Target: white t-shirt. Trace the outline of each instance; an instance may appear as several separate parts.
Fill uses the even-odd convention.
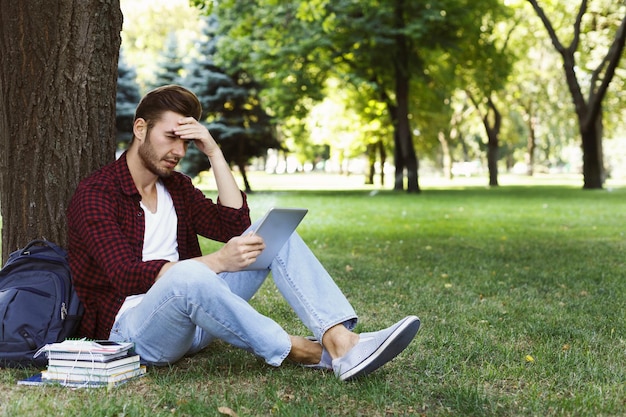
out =
[[[156,183],[157,195],[157,210],[153,214],[142,202],[140,205],[143,210],[145,222],[144,241],[142,253],[142,257],[143,261],[163,259],[173,262],[178,261],[179,257],[177,241],[177,217],[171,196],[160,180]],[[140,303],[145,294],[139,294],[126,297],[125,301],[116,316],[116,320],[127,310],[134,307]]]

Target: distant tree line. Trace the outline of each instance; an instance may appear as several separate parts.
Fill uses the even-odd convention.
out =
[[[221,41],[216,60],[231,70],[240,67],[263,84],[262,100],[279,122],[283,135],[297,143],[308,141],[307,128],[299,125],[314,105],[340,89],[350,92],[347,99],[361,120],[351,128],[363,132],[360,149],[374,160],[381,149],[391,152],[396,170],[394,188],[418,193],[418,153],[436,162],[448,177],[454,161],[485,160],[489,173],[489,185],[498,186],[498,166],[509,168],[517,161],[524,161],[531,175],[536,164],[554,169],[565,164],[560,150],[577,143],[582,152],[583,188],[601,188],[606,177],[601,138],[624,128],[623,117],[623,52],[626,35],[626,3],[605,0],[571,2],[442,0],[435,2],[396,0],[377,1],[315,0],[285,2],[232,0],[219,1],[191,0],[218,19]],[[385,135],[373,135],[369,125],[375,119]],[[380,153],[379,160],[384,160],[386,153]]]
[[[176,82],[188,85],[202,97],[211,127],[231,160],[243,173],[251,158],[263,156],[268,148],[286,149],[315,166],[321,148],[339,159],[365,155],[368,162],[367,182],[373,183],[376,169],[381,170],[391,153],[395,170],[394,189],[420,192],[417,154],[432,161],[448,177],[452,177],[459,162],[479,161],[487,167],[490,186],[497,186],[499,166],[508,170],[522,162],[529,176],[539,169],[570,169],[564,150],[576,147],[576,136],[582,139],[582,169],[586,188],[601,188],[607,174],[602,149],[602,136],[623,126],[613,114],[624,114],[618,88],[613,94],[608,88],[616,73],[623,52],[626,18],[625,4],[615,7],[609,0],[582,1],[577,9],[553,3],[547,12],[534,0],[503,3],[499,0],[473,1],[443,0],[437,3],[409,2],[404,0],[374,1],[323,0],[282,2],[225,0],[218,3],[193,0],[208,16],[192,62],[184,67],[173,35],[168,34],[153,86]],[[342,114],[333,114],[334,119],[312,119],[313,109],[329,99],[343,102]],[[192,176],[206,168],[206,162],[193,151],[181,167]],[[555,29],[548,15],[565,24]],[[574,33],[568,46],[562,40]],[[616,85],[625,83],[618,75]],[[325,138],[315,138],[321,130]]]
[[[524,160],[528,175],[540,168],[555,169],[574,159],[565,156],[573,147],[579,152],[585,189],[602,188],[610,167],[604,139],[623,136],[625,115],[625,82],[626,2],[610,0],[583,0],[563,2],[543,0],[440,0],[427,2],[403,0],[307,0],[291,1],[259,0],[189,0],[203,9],[208,21],[193,53],[182,59],[169,54],[176,50],[177,38],[167,36],[173,29],[190,28],[190,19],[142,8],[140,18],[164,18],[168,20],[128,44],[133,54],[155,47],[163,50],[155,83],[179,82],[198,91],[208,112],[206,120],[232,163],[244,169],[251,159],[274,147],[298,155],[299,161],[320,166],[319,159],[339,160],[366,155],[369,167],[381,167],[391,158],[395,171],[394,189],[416,193],[420,191],[418,172],[428,166],[451,176],[456,162],[478,162],[488,167],[490,185],[498,186],[498,168],[510,169]],[[116,141],[128,141],[134,103],[147,85],[133,91],[133,68],[119,62],[123,16],[119,1],[41,2],[35,8],[28,2],[0,0],[0,203],[3,258],[29,240],[43,237],[65,244],[65,207],[79,180],[115,158]],[[191,176],[205,168],[191,159],[182,166]],[[165,45],[154,41],[167,38]]]

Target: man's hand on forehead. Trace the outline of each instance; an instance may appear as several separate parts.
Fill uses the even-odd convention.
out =
[[[198,149],[209,157],[213,154],[215,150],[219,148],[216,142],[206,127],[201,123],[192,117],[185,117],[178,120],[178,125],[174,130],[174,134],[184,140],[193,140]]]

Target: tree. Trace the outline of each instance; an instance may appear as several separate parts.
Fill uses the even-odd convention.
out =
[[[514,119],[517,114],[517,131],[520,137],[525,137],[524,161],[527,175],[531,176],[542,167],[553,169],[573,169],[563,159],[565,155],[564,148],[568,148],[576,142],[577,130],[574,120],[571,116],[573,110],[566,82],[559,64],[560,57],[555,52],[539,19],[526,19],[527,11],[523,6],[515,9],[524,23],[516,28],[516,35],[512,40],[510,48],[517,56],[510,82],[507,86],[507,103]]]
[[[160,53],[159,57],[157,70],[155,74],[155,80],[151,83],[151,88],[156,88],[164,85],[175,84],[180,84],[182,78],[181,73],[184,66],[181,61],[181,56],[179,52],[178,41],[176,32],[173,31],[168,34],[164,48]]]
[[[180,1],[140,1],[128,0],[122,2],[122,9],[124,17],[124,28],[122,34],[122,44],[126,61],[137,70],[137,81],[140,86],[140,90],[143,94],[152,86],[156,84],[155,75],[159,69],[159,65],[163,55],[163,51],[167,50],[167,44],[175,35],[177,47],[177,56],[182,57],[183,63],[186,63],[186,58],[190,56],[190,51],[200,30],[200,11],[194,7],[186,5]]]
[[[482,16],[478,15],[474,16],[475,25],[467,27],[469,31],[476,31],[472,37],[479,42],[464,44],[465,48],[452,55],[451,59],[456,63],[457,74],[464,82],[463,89],[476,109],[483,124],[487,137],[487,162],[489,174],[489,186],[498,186],[498,162],[500,158],[500,136],[503,120],[502,109],[498,97],[504,89],[504,85],[511,70],[511,55],[508,49],[509,41],[517,25],[516,21],[507,20],[509,9],[502,9],[496,8],[492,10],[486,10]]]
[[[187,75],[182,82],[197,94],[203,108],[201,120],[209,123],[208,127],[211,133],[220,145],[225,157],[228,162],[237,166],[243,178],[245,189],[249,193],[251,189],[246,173],[246,168],[251,158],[265,155],[269,148],[281,149],[281,145],[276,139],[270,117],[263,109],[259,97],[260,85],[244,71],[240,70],[229,74],[214,63],[213,58],[217,50],[216,22],[214,17],[208,17],[203,32],[203,37],[197,44],[197,56],[186,68]],[[181,167],[188,175],[193,176],[210,167],[207,158],[194,147],[190,147],[187,155],[181,162]]]
[[[141,99],[141,95],[139,91],[139,86],[136,79],[137,75],[135,69],[127,64],[121,50],[118,68],[118,75],[116,99],[116,140],[118,148],[125,149],[132,138],[132,134],[135,110]]]
[[[348,163],[351,158],[360,156],[370,152],[372,160],[372,171],[375,163],[377,150],[374,144],[380,141],[379,131],[389,132],[376,123],[378,119],[372,122],[379,129],[366,136],[363,129],[355,129],[355,126],[367,126],[367,121],[361,119],[360,107],[366,105],[356,90],[352,88],[340,88],[339,79],[329,79],[325,99],[313,107],[307,118],[307,130],[310,134],[310,140],[305,147],[300,144],[300,164],[311,163],[314,167],[323,160],[332,159],[333,165],[341,173],[351,174]],[[369,172],[366,182],[371,178],[373,184],[373,172]]]
[[[64,246],[66,242],[66,206],[79,180],[114,158],[115,142],[115,95],[122,15],[118,1],[103,2],[94,0],[49,2],[45,1],[20,2],[0,0],[0,148],[0,204],[3,223],[2,238],[3,264],[9,253],[35,238],[46,238]]]
[[[502,7],[501,2],[493,0],[477,2],[462,0],[445,0],[437,2],[422,2],[399,0],[375,1],[325,0],[290,2],[263,1],[251,2],[228,0],[215,5],[224,33],[228,35],[227,48],[223,53],[231,58],[236,56],[240,65],[269,85],[268,91],[276,94],[265,96],[271,109],[278,109],[277,115],[282,118],[282,111],[302,111],[308,102],[320,100],[326,80],[330,77],[336,77],[359,88],[366,86],[372,91],[371,99],[384,103],[393,128],[394,150],[396,170],[395,190],[405,189],[410,192],[419,192],[418,163],[414,143],[414,120],[410,110],[419,99],[410,92],[414,83],[428,79],[426,58],[431,51],[447,51],[457,53],[469,45],[480,43],[476,35],[480,28],[481,16]]]
[[[605,180],[602,145],[603,127],[602,104],[621,58],[626,41],[626,6],[622,1],[616,6],[614,1],[600,2],[593,5],[601,5],[588,13],[588,0],[582,0],[572,27],[572,35],[569,45],[565,45],[558,35],[550,19],[536,0],[528,0],[543,23],[557,52],[561,55],[567,84],[573,101],[582,140],[584,189],[601,189]],[[606,33],[610,35],[603,40],[613,40],[605,47],[602,43],[603,39],[597,34],[593,37],[591,32]],[[581,81],[588,81],[587,100],[581,86]],[[585,53],[589,54],[593,53],[594,57],[578,58]],[[580,38],[586,35],[587,42],[582,42]],[[604,46],[606,52],[600,51]]]
[[[232,75],[233,85],[226,87],[221,87],[216,90],[211,106],[207,110],[212,113],[208,127],[211,133],[219,143],[227,161],[237,167],[243,178],[245,192],[251,192],[252,190],[246,174],[246,169],[251,158],[265,156],[269,148],[282,149],[281,145],[276,138],[270,117],[262,107],[258,94],[260,87],[247,73],[240,71]]]

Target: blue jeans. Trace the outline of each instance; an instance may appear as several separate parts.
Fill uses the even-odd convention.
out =
[[[187,354],[198,352],[215,339],[220,339],[234,346],[247,350],[260,357],[273,366],[279,366],[291,350],[291,344],[289,336],[282,327],[270,318],[261,314],[248,304],[248,300],[256,293],[271,271],[277,288],[307,328],[320,340],[327,329],[338,324],[344,324],[350,331],[356,325],[357,317],[352,307],[334,281],[300,237],[295,232],[273,261],[269,270],[215,273],[203,263],[192,260],[181,261],[169,269],[153,286],[138,305],[124,312],[115,323],[110,335],[110,340],[134,342],[136,351],[145,362],[154,365],[172,364]]]

